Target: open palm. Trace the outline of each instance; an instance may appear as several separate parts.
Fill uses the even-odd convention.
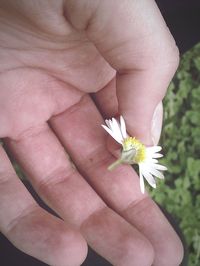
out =
[[[100,254],[114,265],[124,266],[135,265],[179,265],[182,255],[182,247],[179,239],[157,206],[147,195],[141,194],[137,175],[130,166],[121,166],[112,172],[107,171],[107,167],[114,159],[106,146],[106,135],[101,126],[104,117],[110,117],[122,113],[127,121],[129,131],[147,144],[151,144],[151,122],[154,110],[164,96],[168,84],[177,66],[177,52],[173,41],[154,3],[149,1],[125,1],[117,6],[113,1],[103,1],[97,6],[96,1],[63,1],[38,1],[0,1],[0,58],[0,136],[26,173],[34,188],[41,197],[63,220],[56,218],[39,207],[17,177],[2,147],[0,153],[0,230],[21,250],[51,265],[80,265],[87,253],[87,243]],[[155,17],[152,21],[144,23],[146,15],[144,9],[145,5],[153,12]],[[69,155],[76,166],[75,168],[67,156]]]

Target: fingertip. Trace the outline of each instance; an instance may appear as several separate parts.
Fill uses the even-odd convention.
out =
[[[82,264],[85,259],[87,255],[87,244],[85,240],[81,234],[75,229],[58,218],[51,215],[42,209],[38,207],[34,212],[31,212],[21,218],[16,222],[15,226],[10,229],[6,234],[9,240],[18,248],[25,253],[34,257],[50,265],[63,266],[77,266]]]
[[[161,100],[155,107],[151,112],[149,110],[148,116],[147,114],[144,118],[144,115],[139,113],[138,115],[139,116],[134,119],[134,115],[135,113],[133,109],[133,113],[131,110],[131,115],[125,114],[124,115],[128,133],[132,136],[137,138],[138,139],[144,144],[147,146],[154,146],[158,144],[159,142],[160,137],[162,129],[163,115],[163,105]]]
[[[69,229],[71,230],[60,236],[61,240],[61,243],[59,253],[55,254],[56,262],[56,263],[52,265],[67,266],[69,265],[72,266],[80,266],[85,260],[87,256],[88,251],[88,247],[86,241],[78,231],[73,230]]]

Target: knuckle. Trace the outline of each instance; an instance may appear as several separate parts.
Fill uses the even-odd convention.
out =
[[[164,65],[169,65],[171,70],[175,72],[178,67],[180,59],[179,50],[175,43],[175,41],[173,41],[168,47],[164,53]]]
[[[178,69],[180,59],[179,50],[175,43],[174,44],[171,48],[170,59],[171,63],[172,61],[172,65],[176,71],[177,67]]]

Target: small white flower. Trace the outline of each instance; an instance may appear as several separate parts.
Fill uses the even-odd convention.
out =
[[[111,170],[115,168],[118,165],[122,163],[129,164],[138,164],[139,168],[140,184],[141,191],[143,194],[145,190],[144,183],[144,177],[150,185],[154,188],[156,188],[156,182],[154,176],[159,178],[164,179],[164,175],[160,172],[168,169],[164,166],[159,164],[157,158],[163,157],[159,152],[162,148],[159,146],[145,147],[140,141],[135,138],[129,136],[126,131],[126,127],[125,122],[122,116],[120,116],[120,124],[114,117],[110,120],[105,120],[106,125],[101,125],[118,143],[122,145],[121,157],[111,165],[110,165],[108,169]]]

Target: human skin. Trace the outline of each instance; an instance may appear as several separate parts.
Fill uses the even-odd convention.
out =
[[[56,218],[38,206],[16,175],[2,146],[0,149],[0,231],[15,245],[23,251],[50,265],[63,266],[77,266],[83,262],[87,254],[87,243],[113,265],[120,266],[175,266],[180,264],[183,256],[183,250],[181,242],[173,229],[157,206],[148,195],[140,192],[138,176],[130,166],[122,165],[110,173],[107,169],[108,165],[115,160],[113,156],[107,148],[107,135],[101,127],[103,119],[122,114],[126,121],[129,134],[135,136],[148,145],[158,142],[162,121],[162,111],[161,102],[166,92],[167,87],[178,65],[178,49],[154,1],[146,0],[100,0],[69,0],[63,1],[43,0],[0,0],[0,136],[8,149],[24,170],[37,193],[63,220]],[[74,167],[66,154],[65,149],[77,167]]]

